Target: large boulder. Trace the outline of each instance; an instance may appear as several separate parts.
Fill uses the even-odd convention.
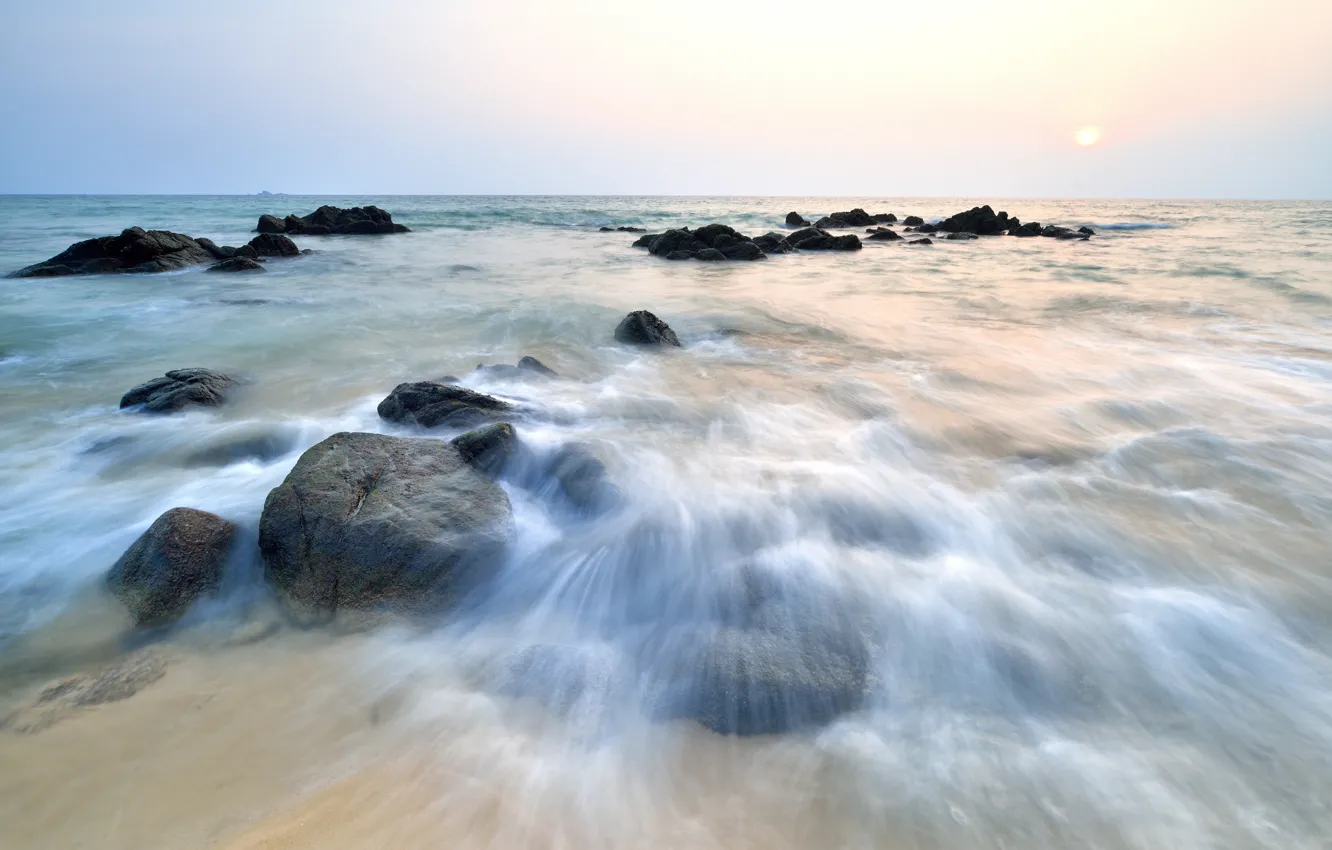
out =
[[[188,368],[169,371],[165,375],[135,387],[123,395],[119,403],[120,408],[139,407],[145,412],[156,413],[175,412],[191,405],[216,406],[224,403],[230,390],[238,383],[229,376],[205,368]]]
[[[258,256],[267,257],[290,257],[299,255],[300,251],[293,241],[285,235],[277,234],[261,234],[250,241],[248,245]]]
[[[220,258],[191,237],[168,231],[147,231],[137,226],[123,231],[119,236],[108,236],[78,242],[56,256],[13,273],[13,277],[50,277],[87,274],[164,272],[213,262]]]
[[[681,345],[675,333],[668,324],[649,311],[639,310],[630,313],[621,320],[614,333],[614,338],[621,343],[635,345],[668,345],[677,347]]]
[[[711,224],[694,230],[688,228],[672,229],[660,234],[652,234],[641,237],[632,244],[638,247],[646,247],[651,254],[670,259],[733,260],[762,260],[766,255],[751,238],[724,224]]]
[[[268,495],[260,521],[259,544],[267,577],[291,612],[306,620],[327,621],[342,611],[388,610],[411,613],[447,606],[496,567],[514,530],[510,502],[501,488],[466,462],[456,446],[440,440],[403,438],[367,433],[337,433],[306,451],[283,483]]]
[[[787,226],[795,228],[802,228],[811,226],[810,222],[801,216],[798,212],[792,211],[787,214],[785,221]]]
[[[849,211],[835,212],[818,220],[813,226],[820,229],[868,227],[877,224],[883,224],[897,222],[897,217],[892,213],[870,214],[860,207]]]
[[[940,230],[951,233],[956,232],[965,232],[980,235],[993,235],[1005,233],[1012,228],[1020,226],[1020,221],[1015,218],[1010,219],[1006,212],[995,213],[989,205],[983,205],[953,215],[938,224]]]
[[[305,216],[288,215],[284,220],[270,215],[261,216],[255,232],[262,233],[300,235],[363,235],[411,232],[404,225],[393,223],[391,214],[375,206],[358,207],[346,209],[325,205]]]
[[[108,589],[127,607],[137,626],[165,625],[179,619],[194,601],[218,588],[237,527],[234,523],[208,512],[187,508],[174,508],[161,515],[128,549],[112,567],[107,577]]]
[[[431,381],[420,381],[400,384],[377,407],[379,416],[388,421],[403,424],[414,424],[426,428],[446,427],[455,428],[467,428],[501,419],[515,411],[513,404],[462,387]]]
[[[789,244],[794,248],[800,250],[859,250],[863,247],[858,236],[854,234],[835,236],[819,228],[809,228],[792,234],[788,238]]]

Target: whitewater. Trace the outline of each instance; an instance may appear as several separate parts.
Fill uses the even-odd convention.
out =
[[[0,847],[11,848],[976,848],[1325,848],[1332,833],[1332,209],[1326,203],[864,198],[0,196],[0,274],[42,261],[74,242],[140,225],[243,245],[259,216],[377,203],[413,232],[388,236],[294,238],[313,254],[269,263],[264,275],[168,274],[0,280],[0,721],[56,680],[151,654],[166,672],[130,697],[81,708],[46,725],[0,724]],[[517,536],[485,593],[429,622],[388,620],[368,627],[301,627],[271,598],[254,543],[263,502],[310,446],[341,430],[428,437],[380,419],[375,406],[399,383],[447,376],[536,412],[515,424],[530,445],[587,444],[624,498],[601,520],[568,517],[509,484]],[[757,567],[838,606],[812,613],[800,591],[783,596],[787,617],[854,617],[868,637],[870,673],[863,705],[828,722],[778,735],[730,736],[652,710],[662,667],[745,570]],[[993,237],[923,246],[867,241],[860,252],[797,252],[748,263],[668,262],[599,227],[728,224],[752,236],[782,228],[787,211],[814,217],[855,207],[935,220],[983,202],[1032,221],[1095,229],[1090,241]],[[137,634],[105,587],[106,570],[163,511],[183,505],[239,522],[243,539],[221,589],[166,632]],[[156,418],[117,408],[123,392],[168,370],[201,365],[245,379],[233,404]],[[643,308],[670,322],[684,347],[665,351],[630,349],[612,339],[620,318]],[[556,659],[515,683],[508,659],[557,646]],[[475,370],[537,356],[559,379]]]

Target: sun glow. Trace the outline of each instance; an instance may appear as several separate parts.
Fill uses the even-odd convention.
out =
[[[1093,126],[1081,127],[1075,131],[1075,140],[1078,145],[1084,147],[1089,147],[1094,145],[1101,139],[1101,131],[1099,127]]]

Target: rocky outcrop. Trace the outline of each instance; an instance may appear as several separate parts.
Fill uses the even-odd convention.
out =
[[[1009,235],[1021,237],[1033,237],[1042,235],[1042,227],[1040,223],[1036,222],[1028,222],[1009,229]]]
[[[237,256],[217,262],[206,270],[212,272],[262,272],[266,271],[263,265],[256,260],[245,256]]]
[[[861,208],[857,208],[852,210],[843,212],[835,212],[818,220],[813,226],[820,229],[835,228],[850,228],[867,227],[877,224],[895,223],[898,218],[892,213],[876,214],[870,214]]]
[[[13,277],[51,277],[75,275],[119,273],[153,273],[176,270],[215,261],[223,258],[211,252],[192,237],[168,231],[149,231],[133,226],[117,236],[102,237],[76,243],[61,253],[41,263],[29,266],[14,273]]]
[[[789,236],[787,241],[795,249],[804,251],[819,250],[859,250],[863,247],[858,236],[854,234],[848,234],[840,236],[834,236],[819,228],[810,228],[793,233]]]
[[[785,219],[785,223],[788,227],[799,228],[811,227],[811,223],[797,212],[792,211],[787,214]]]
[[[193,405],[206,406],[216,406],[225,402],[229,392],[238,384],[233,378],[211,370],[202,368],[189,368],[169,371],[163,376],[140,385],[127,392],[120,400],[120,408],[139,407],[145,412],[156,413],[174,412]]]
[[[366,235],[410,232],[406,226],[393,223],[391,214],[375,206],[358,207],[346,209],[325,205],[305,216],[288,215],[284,220],[271,215],[260,216],[255,232],[263,234],[280,234],[313,236],[328,235]]]
[[[619,343],[644,346],[666,345],[680,347],[680,343],[675,333],[668,324],[649,311],[639,310],[631,313],[624,317],[615,329],[614,337]]]
[[[914,215],[909,215],[903,219],[902,224],[909,227],[919,227],[925,223],[922,217]]]
[[[510,403],[462,387],[431,381],[399,384],[377,407],[379,416],[388,421],[401,424],[414,424],[426,428],[446,427],[453,428],[467,428],[499,420],[515,411]]]
[[[210,513],[188,508],[174,508],[161,515],[129,548],[112,567],[106,579],[108,588],[127,608],[137,626],[165,625],[175,621],[200,597],[214,591],[219,585],[237,527],[232,522]]]
[[[260,521],[259,542],[266,575],[290,611],[306,621],[326,621],[341,612],[385,610],[411,613],[447,606],[497,566],[514,528],[510,504],[502,489],[466,462],[456,445],[439,440],[403,438],[364,433],[337,433],[306,451],[283,483],[268,495]]]
[[[725,259],[749,261],[763,259],[766,255],[751,238],[724,224],[710,224],[692,231],[687,227],[641,237],[633,245],[648,248],[649,253],[669,259],[698,259],[715,261]]]
[[[247,246],[252,249],[258,257],[291,257],[300,255],[300,250],[291,239],[284,235],[276,234],[261,234],[250,241]]]
[[[889,228],[876,228],[869,231],[867,236],[867,240],[878,241],[898,241],[904,238],[895,231]]]
[[[1005,233],[1011,228],[1020,226],[1020,221],[1015,218],[1010,219],[1006,212],[995,213],[989,205],[983,205],[951,216],[939,224],[939,229],[949,233],[964,232],[980,235],[993,235]]]

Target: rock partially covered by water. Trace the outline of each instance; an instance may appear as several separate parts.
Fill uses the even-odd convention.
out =
[[[127,392],[120,401],[120,409],[141,406],[144,412],[159,413],[175,412],[191,405],[216,406],[225,402],[229,392],[237,383],[232,377],[204,368],[188,368],[169,371],[163,376],[140,385]]]
[[[533,356],[523,356],[516,365],[503,364],[479,365],[476,370],[490,378],[529,378],[535,376],[550,378],[558,377],[557,373]]]
[[[1052,225],[1046,225],[1041,231],[1040,235],[1044,237],[1056,238],[1063,240],[1084,240],[1089,239],[1092,234],[1079,231],[1075,231],[1067,227]]]
[[[256,260],[245,256],[236,256],[218,262],[209,267],[207,271],[212,272],[262,272],[266,271],[263,265]]]
[[[770,232],[754,238],[754,243],[766,254],[788,253],[794,250],[785,235],[777,232]]]
[[[877,224],[884,224],[896,222],[897,218],[893,213],[870,214],[861,208],[857,208],[849,211],[835,212],[818,220],[813,227],[821,229],[867,227]]]
[[[811,222],[807,220],[797,212],[791,211],[786,215],[785,222],[787,226],[797,228],[802,228],[811,226]]]
[[[420,381],[400,384],[377,407],[378,416],[388,421],[403,424],[415,424],[425,428],[445,427],[464,428],[498,420],[514,412],[513,404],[462,387],[431,381]]]
[[[645,228],[634,226],[618,226],[614,227],[608,226],[601,226],[599,229],[600,232],[624,232],[639,233],[646,232]]]
[[[948,232],[964,232],[980,235],[994,235],[1006,232],[1011,228],[1020,226],[1020,221],[1015,218],[1010,219],[1006,212],[995,213],[989,205],[984,205],[953,215],[939,224],[939,229]]]
[[[452,441],[466,462],[491,478],[502,478],[540,496],[550,503],[563,505],[584,516],[600,515],[620,502],[621,492],[607,478],[605,466],[587,445],[576,443],[563,444],[552,451],[537,451],[522,441],[511,423],[499,423],[464,433]]]
[[[854,234],[835,236],[819,228],[809,228],[794,233],[789,236],[787,241],[794,248],[798,250],[859,250],[863,247],[858,236]]]
[[[912,245],[933,245],[933,240],[928,237],[922,237],[924,238],[915,239],[908,242],[907,244]]]
[[[0,729],[21,734],[36,734],[84,710],[127,699],[162,678],[167,670],[167,662],[154,652],[144,652],[93,672],[77,674],[47,685],[35,698],[0,721]]]
[[[271,215],[260,216],[256,232],[263,234],[320,235],[364,235],[411,232],[404,225],[393,223],[391,214],[375,206],[357,207],[346,209],[325,205],[305,216],[288,215],[284,220]]]
[[[247,246],[252,249],[258,257],[292,257],[300,254],[300,250],[291,239],[284,235],[276,234],[261,234],[250,241]]]
[[[886,228],[876,228],[869,231],[867,236],[867,240],[876,241],[896,241],[904,239],[894,230]]]
[[[759,260],[766,256],[751,238],[724,224],[710,224],[692,231],[688,228],[673,229],[660,234],[649,234],[636,240],[634,246],[647,248],[651,254],[671,259],[732,260]]]
[[[974,240],[979,238],[976,234],[968,232],[954,232],[949,234],[944,238],[949,241],[965,241]]]
[[[128,609],[137,626],[151,626],[168,624],[180,618],[199,597],[212,592],[219,586],[232,541],[237,528],[235,524],[211,513],[189,508],[174,508],[161,515],[129,548],[112,567],[106,579],[108,588]]]
[[[498,476],[517,458],[522,448],[515,430],[511,423],[501,422],[467,432],[455,438],[451,442],[458,450],[463,460],[480,471],[492,477]]]
[[[614,338],[621,343],[635,345],[668,345],[677,347],[681,345],[675,333],[668,324],[649,311],[641,310],[632,312],[622,319],[614,333]]]
[[[13,277],[51,277],[90,274],[121,273],[154,273],[175,270],[212,262],[220,258],[191,237],[168,231],[147,231],[137,226],[123,231],[119,236],[109,236],[78,242],[59,254],[41,263],[29,266],[14,273]]]
[[[469,585],[495,569],[514,530],[510,502],[501,488],[466,462],[457,446],[440,440],[403,438],[367,433],[338,433],[307,450],[281,485],[268,494],[260,521],[259,544],[267,577],[290,609],[306,620],[327,621],[343,610],[416,612],[451,605]]]
[[[1028,222],[1009,229],[1009,235],[1021,237],[1033,237],[1042,235],[1042,227],[1040,223],[1036,222]]]
[[[902,222],[904,226],[913,227],[919,227],[925,223],[922,217],[914,215],[910,215],[905,217]]]

